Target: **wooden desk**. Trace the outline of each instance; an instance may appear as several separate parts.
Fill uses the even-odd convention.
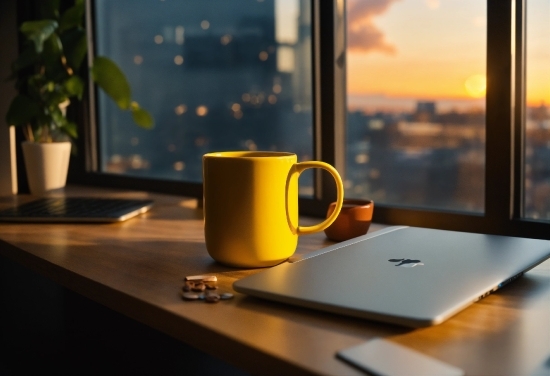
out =
[[[184,276],[207,273],[217,275],[221,291],[231,291],[234,280],[259,271],[228,268],[213,261],[208,255],[204,244],[202,214],[194,199],[146,193],[109,191],[111,197],[152,197],[156,203],[150,212],[125,222],[114,224],[0,224],[0,254],[86,297],[251,373],[264,375],[273,374],[359,375],[363,373],[334,358],[338,350],[361,343],[375,336],[383,337],[462,368],[470,375],[550,375],[550,263],[546,262],[512,284],[466,309],[441,325],[417,330],[334,315],[255,299],[237,293],[234,299],[216,304],[182,301],[179,295]],[[330,244],[322,234],[301,237],[297,253],[306,253]],[[67,192],[72,195],[105,195],[107,191],[78,188]],[[16,200],[28,200],[28,196],[0,199],[0,208],[9,206]],[[371,231],[382,228],[373,224]]]

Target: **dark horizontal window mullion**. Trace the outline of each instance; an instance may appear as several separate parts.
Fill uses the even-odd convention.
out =
[[[184,182],[180,181],[138,177],[134,177],[125,175],[113,174],[101,172],[89,172],[78,176],[71,181],[72,183],[86,185],[145,191],[156,192],[177,195],[188,197],[202,198],[203,192],[202,183]]]
[[[514,219],[504,222],[489,221],[482,214],[476,215],[447,212],[438,212],[383,206],[375,204],[375,208],[373,218],[373,222],[397,225],[402,225],[432,228],[465,232],[483,233],[487,234],[513,236],[546,239],[550,240],[550,224],[538,221]]]
[[[550,240],[550,225],[548,222],[531,220],[523,219],[513,219],[510,223],[510,228],[506,235],[515,236],[534,238]]]
[[[394,225],[401,225],[441,229],[458,231],[462,231],[480,233],[480,232],[497,234],[500,229],[496,226],[490,226],[482,214],[476,215],[461,213],[434,211],[422,210],[410,208],[396,207],[384,205],[375,205],[375,209],[373,213],[373,221],[377,223],[384,223]]]
[[[512,105],[512,55],[511,50],[512,42],[512,0],[487,0],[487,75],[486,118],[486,158],[485,203],[485,216],[488,222],[505,225],[512,218],[514,185],[513,181],[514,161]]]

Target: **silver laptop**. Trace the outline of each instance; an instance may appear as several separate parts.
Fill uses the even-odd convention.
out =
[[[415,327],[421,327],[439,324],[470,305],[518,278],[527,271],[550,257],[550,241],[409,227],[391,227],[324,248],[303,258],[284,263],[235,282],[233,286],[236,291],[262,298],[347,315]]]

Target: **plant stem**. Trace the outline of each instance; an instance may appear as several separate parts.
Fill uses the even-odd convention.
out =
[[[51,138],[49,134],[49,128],[47,125],[43,125],[45,126],[42,126],[41,139],[40,141],[45,143],[47,142],[51,142]]]
[[[74,72],[73,72],[72,68],[67,65],[67,61],[65,56],[63,54],[61,57],[61,62],[64,68],[69,76],[72,76]]]
[[[26,140],[32,142],[34,142],[35,141],[34,136],[32,129],[32,127],[27,123],[22,129]]]

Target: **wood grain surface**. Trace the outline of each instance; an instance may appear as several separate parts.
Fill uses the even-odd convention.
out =
[[[234,292],[231,286],[234,281],[261,270],[231,268],[217,263],[209,257],[204,242],[202,212],[195,199],[148,193],[72,187],[56,195],[152,198],[155,202],[151,211],[122,223],[110,224],[0,224],[0,254],[74,291],[110,308],[252,373],[264,375],[299,374],[334,375],[362,375],[362,371],[352,368],[335,357],[337,351],[363,342],[375,337],[383,337],[461,368],[471,375],[550,375],[550,268],[548,261],[507,287],[475,304],[438,326],[414,330],[398,326],[345,317],[256,299]],[[221,291],[235,293],[234,299],[213,304],[183,301],[179,294],[185,275],[216,274]],[[297,254],[305,254],[331,244],[322,233],[300,237]],[[33,198],[28,196],[0,198],[0,209]],[[321,220],[316,218],[301,218],[302,223],[310,224]],[[375,231],[385,226],[373,224],[369,231]]]

